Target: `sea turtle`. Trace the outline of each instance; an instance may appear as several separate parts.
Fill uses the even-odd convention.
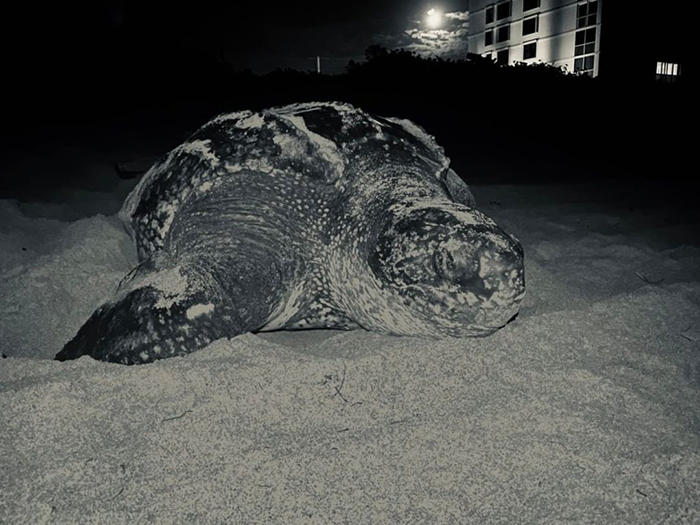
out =
[[[519,242],[477,209],[469,187],[452,171],[442,148],[421,128],[409,120],[374,116],[343,102],[299,103],[258,112],[242,111],[220,115],[204,125],[185,142],[157,161],[126,199],[119,215],[135,242],[140,264],[125,277],[112,300],[99,307],[55,359],[65,360],[87,355],[102,360],[134,365],[192,352],[219,338],[263,330],[318,328],[362,329],[389,334],[431,337],[487,336],[506,324],[516,314],[524,294],[523,251]]]

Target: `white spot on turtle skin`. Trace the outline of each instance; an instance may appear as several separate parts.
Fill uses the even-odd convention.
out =
[[[270,162],[263,158],[252,157],[247,159],[241,163],[225,163],[224,168],[230,173],[236,173],[246,169],[263,173],[274,174],[278,173]]]
[[[203,183],[198,187],[198,191],[203,193],[209,190],[213,187],[213,183],[210,181],[208,181]]]
[[[150,358],[149,357],[148,353],[144,351],[145,352],[141,352],[139,356],[141,359],[141,360],[145,362],[146,361]]]
[[[173,153],[182,152],[190,153],[199,155],[211,163],[214,167],[218,165],[220,161],[218,157],[212,153],[209,147],[211,140],[208,139],[204,140],[193,140],[185,143],[173,150]]]
[[[242,119],[249,116],[253,113],[249,110],[242,110],[244,111],[239,111],[221,114],[214,118],[210,123],[213,124],[218,124],[224,122],[228,120],[237,120]]]
[[[285,156],[292,157],[297,157],[304,154],[305,146],[304,142],[300,140],[296,137],[285,134],[278,134],[273,137],[273,143],[279,146]]]
[[[160,237],[164,237],[169,230],[174,218],[176,212],[179,207],[179,203],[165,203],[160,206],[157,209],[158,212],[163,214],[165,218],[164,219],[162,225],[159,232]]]
[[[206,304],[197,304],[192,306],[187,309],[186,316],[190,321],[201,315],[210,313],[215,309],[215,305],[211,303]]]
[[[228,162],[226,162],[224,166],[225,170],[230,173],[234,173],[242,171],[244,168],[242,165],[238,164],[232,164]]]
[[[264,120],[260,114],[253,114],[248,117],[241,120],[235,126],[242,129],[259,128],[264,124]]]

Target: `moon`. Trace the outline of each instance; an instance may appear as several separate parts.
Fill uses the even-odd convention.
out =
[[[427,13],[426,22],[429,28],[435,29],[441,26],[442,22],[442,13],[438,10],[431,8]]]

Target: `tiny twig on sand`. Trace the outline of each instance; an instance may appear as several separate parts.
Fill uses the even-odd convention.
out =
[[[336,394],[334,395],[338,395],[346,404],[348,402],[346,398],[342,395],[341,391],[344,385],[346,374],[346,364],[344,363],[343,373],[340,386],[335,386]]]
[[[649,284],[659,284],[664,281],[664,279],[654,280],[649,279],[647,276],[639,272],[634,272],[636,276],[642,280],[643,281]]]
[[[183,413],[178,416],[176,416],[168,418],[162,420],[162,422],[165,422],[174,420],[182,418],[186,414],[192,412],[192,410],[185,410]]]

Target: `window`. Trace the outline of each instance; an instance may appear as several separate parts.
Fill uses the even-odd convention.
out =
[[[664,75],[677,76],[679,73],[679,65],[674,63],[661,62],[657,62],[657,66],[656,73],[658,75]]]
[[[485,37],[485,46],[488,46],[493,45],[493,30],[487,30],[484,35]]]
[[[508,25],[504,25],[506,26],[502,26],[497,29],[497,42],[503,42],[509,40],[510,36],[509,32],[510,26]]]
[[[656,71],[656,79],[669,82],[675,82],[680,74],[680,65],[676,63],[661,62],[657,62]]]
[[[507,48],[497,52],[497,63],[500,64],[506,65],[508,64],[509,56],[509,49]]]
[[[598,1],[597,0],[577,5],[577,28],[580,28],[595,25],[597,21],[597,17]]]
[[[592,75],[594,68],[594,55],[590,55],[588,56],[575,59],[574,64],[574,72],[578,72],[587,74]]]
[[[540,0],[524,0],[523,7],[523,11],[525,12],[530,10],[535,9],[540,7]]]
[[[485,14],[486,20],[485,24],[489,24],[494,22],[494,8],[495,7],[491,6],[486,8]]]
[[[523,58],[524,60],[531,59],[536,57],[536,46],[537,46],[536,42],[532,42],[532,43],[525,44],[523,47]]]
[[[524,35],[526,35],[534,33],[538,31],[538,26],[539,16],[536,16],[531,18],[523,20],[522,33]]]
[[[577,31],[575,35],[575,49],[574,72],[581,72],[591,75],[593,74],[595,59],[595,50],[596,28],[592,27],[584,30]]]
[[[496,11],[497,21],[511,16],[511,0],[501,3],[497,5]]]
[[[595,47],[596,27],[576,32],[575,39],[575,56],[593,53],[595,52]]]

